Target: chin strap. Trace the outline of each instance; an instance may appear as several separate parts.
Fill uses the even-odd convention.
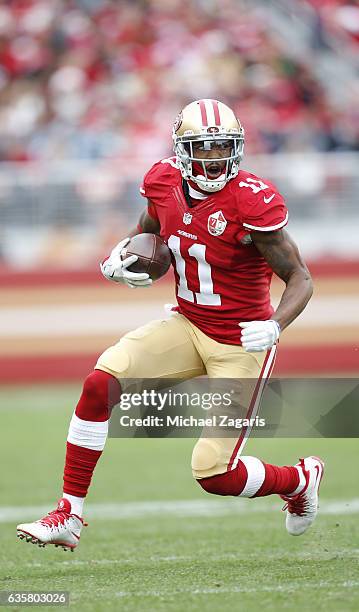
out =
[[[212,181],[207,179],[202,175],[198,175],[192,179],[200,188],[209,193],[220,191],[224,188],[228,181],[225,180],[225,175],[223,174],[217,179]],[[220,182],[219,179],[223,179]]]

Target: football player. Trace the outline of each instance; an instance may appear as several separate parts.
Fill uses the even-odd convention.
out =
[[[244,129],[230,107],[216,100],[203,99],[187,105],[176,119],[173,129],[174,156],[157,162],[146,174],[140,192],[147,200],[147,206],[133,235],[141,232],[158,233],[172,250],[176,283],[177,305],[170,318],[155,321],[127,334],[100,356],[94,370],[86,379],[69,428],[64,474],[63,495],[54,511],[36,522],[18,525],[18,537],[40,545],[53,544],[72,549],[77,546],[83,524],[83,505],[95,467],[105,445],[111,408],[119,402],[122,381],[128,378],[185,379],[205,374],[213,378],[253,379],[257,382],[249,399],[247,417],[255,417],[264,385],[272,370],[280,334],[303,310],[312,294],[312,280],[296,245],[284,228],[288,220],[288,213],[282,196],[272,183],[240,168],[244,145]],[[286,501],[286,528],[291,535],[303,534],[313,522],[317,514],[319,485],[323,474],[323,462],[314,455],[303,459],[293,466],[274,466],[252,456],[243,456],[242,451],[251,430],[242,428],[240,438],[201,436],[192,452],[192,472],[200,486],[209,493],[253,498],[276,494]],[[122,260],[121,253],[128,242],[128,237],[120,242],[100,267],[105,278],[135,288],[148,287],[152,282],[147,274],[131,272],[129,268],[137,257],[132,255]],[[285,288],[277,309],[273,312],[269,291],[273,271],[285,282]]]

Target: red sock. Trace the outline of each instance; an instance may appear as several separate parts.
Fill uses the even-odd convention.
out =
[[[98,460],[102,454],[102,451],[98,451],[74,445],[68,442],[67,441],[66,457],[65,461],[64,476],[63,478],[64,482],[63,492],[78,497],[86,497],[93,473]]]
[[[299,487],[300,481],[299,470],[293,466],[286,466],[280,467],[264,463],[258,459],[253,457],[242,457],[235,468],[222,474],[197,480],[203,489],[210,493],[221,495],[227,495],[249,497],[253,497],[266,496],[272,494],[286,494],[293,493]]]
[[[86,378],[81,396],[70,424],[67,446],[64,473],[64,493],[82,498],[86,496],[94,470],[103,450],[107,436],[108,422],[112,409],[120,400],[121,388],[119,382],[109,374],[100,370],[95,370]]]
[[[275,493],[284,495],[289,494],[296,490],[300,482],[299,471],[293,466],[284,466],[280,467],[270,464],[265,463],[265,478],[263,483],[259,490],[252,497],[258,497],[270,495]]]

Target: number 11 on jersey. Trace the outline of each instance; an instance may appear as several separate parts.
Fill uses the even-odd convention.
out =
[[[186,262],[180,251],[181,241],[179,236],[171,235],[168,241],[168,246],[171,250],[175,258],[176,266],[176,270],[179,277],[178,296],[188,301],[202,305],[213,306],[217,306],[221,305],[221,295],[213,293],[213,285],[211,267],[205,258],[206,252],[206,246],[201,244],[195,243],[189,247],[188,254],[198,262],[198,272],[200,292],[194,292],[188,287],[188,283],[186,275]]]

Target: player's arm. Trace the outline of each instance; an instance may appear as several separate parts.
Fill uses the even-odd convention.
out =
[[[151,209],[152,205],[150,200],[148,200],[148,208],[144,210],[140,217],[137,227],[129,233],[129,237],[133,237],[135,235],[139,233],[151,233],[159,235],[160,231],[160,224],[158,220],[153,217],[148,213],[148,209]]]
[[[286,230],[281,230],[274,232],[252,232],[251,236],[254,244],[265,259],[273,271],[285,282],[286,286],[277,309],[272,318],[279,323],[281,330],[285,329],[304,309],[312,295],[313,291],[313,285],[310,273],[300,254],[297,246]]]
[[[157,219],[151,217],[146,209],[141,215],[136,229],[132,230],[127,237],[118,243],[111,252],[110,256],[105,259],[100,265],[101,273],[109,280],[126,284],[129,288],[146,287],[152,285],[152,281],[147,273],[139,273],[131,272],[128,268],[139,258],[134,255],[129,256],[122,259],[123,251],[132,237],[140,233],[152,233],[159,234],[160,229],[160,225]],[[149,209],[152,202],[148,201]]]
[[[240,325],[243,329],[242,336],[242,342],[246,350],[255,351],[265,350],[271,347],[278,339],[280,332],[284,329],[303,311],[313,292],[313,283],[308,269],[299,252],[297,245],[285,230],[281,230],[273,232],[252,231],[251,236],[254,244],[274,272],[285,282],[286,286],[277,309],[270,321],[245,323]]]

